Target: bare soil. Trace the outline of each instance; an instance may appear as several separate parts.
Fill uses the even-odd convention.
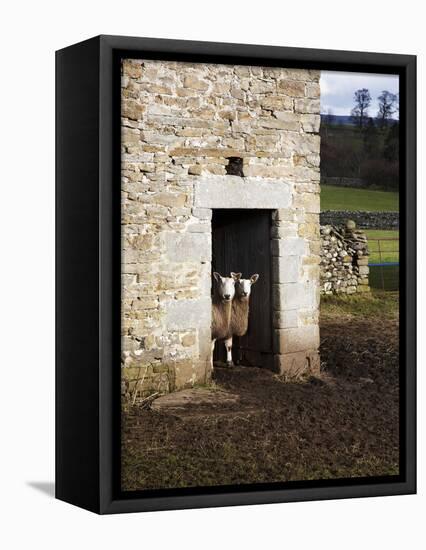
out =
[[[184,402],[152,404],[150,409],[133,407],[122,415],[122,490],[135,490],[252,483],[391,475],[398,475],[399,446],[398,435],[399,390],[398,385],[398,324],[396,315],[351,315],[344,312],[332,311],[321,316],[321,349],[322,373],[319,378],[311,378],[301,383],[286,383],[270,371],[251,367],[215,368],[214,387],[198,393],[196,400],[186,396]]]

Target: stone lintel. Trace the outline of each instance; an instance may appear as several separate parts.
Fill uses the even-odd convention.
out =
[[[290,206],[292,198],[291,193],[293,185],[280,179],[264,178],[256,178],[233,176],[228,175],[226,176],[219,176],[199,178],[194,183],[194,206],[198,208],[237,208],[266,209],[287,208]]]

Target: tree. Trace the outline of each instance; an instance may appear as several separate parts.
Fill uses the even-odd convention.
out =
[[[377,116],[380,120],[383,127],[387,120],[391,119],[393,114],[397,111],[397,106],[398,96],[386,90],[384,90],[378,98],[379,104],[379,108]]]
[[[373,118],[368,118],[366,126],[363,133],[363,146],[365,154],[369,158],[376,158],[379,154],[379,142],[378,131],[374,122]]]
[[[363,88],[355,91],[354,96],[355,107],[352,109],[351,114],[353,118],[356,122],[360,129],[362,129],[368,116],[368,108],[371,103],[371,96],[367,88]]]
[[[399,122],[396,122],[391,125],[385,140],[384,145],[383,155],[386,160],[390,161],[399,162]]]

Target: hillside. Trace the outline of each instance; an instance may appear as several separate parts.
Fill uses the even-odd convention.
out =
[[[325,114],[321,114],[321,123],[328,123],[332,125],[345,125],[356,126],[356,123],[351,115],[341,115]],[[370,118],[377,124],[379,120],[375,116]],[[391,118],[387,123],[392,124],[397,121]]]
[[[355,178],[363,180],[365,187],[379,189],[397,191],[399,186],[399,124],[395,123],[382,126],[375,123],[370,119],[368,124],[362,129],[352,124],[331,124],[324,118],[321,124],[321,178]]]

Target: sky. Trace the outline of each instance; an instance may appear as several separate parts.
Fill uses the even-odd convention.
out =
[[[353,96],[355,91],[361,88],[367,88],[370,92],[372,100],[368,113],[369,116],[377,116],[378,108],[377,96],[379,96],[384,89],[395,94],[399,92],[399,77],[396,75],[392,75],[365,73],[354,73],[339,71],[321,71],[321,113],[326,114],[330,111],[335,115],[350,115],[350,112],[354,106]]]

